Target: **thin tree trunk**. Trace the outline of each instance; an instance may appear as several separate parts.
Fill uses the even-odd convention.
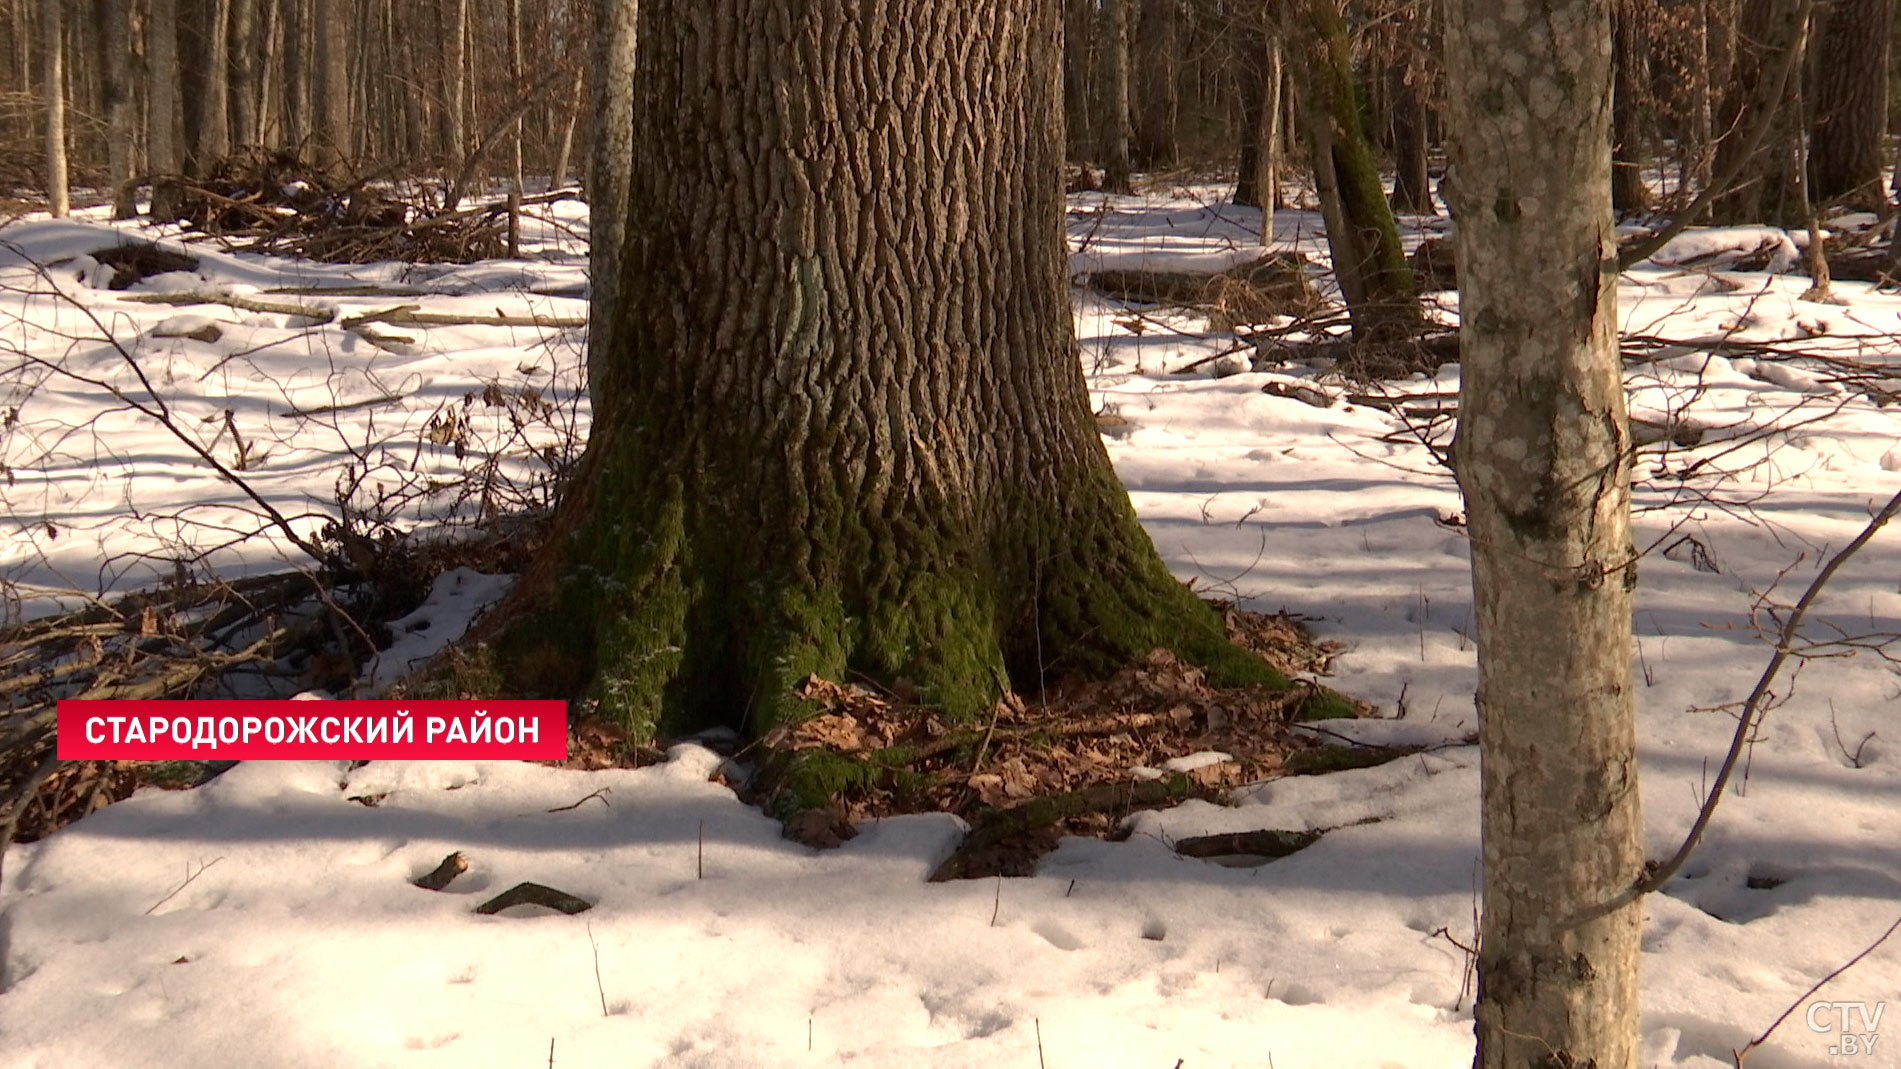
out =
[[[1104,28],[1100,38],[1103,67],[1102,89],[1104,105],[1102,111],[1100,130],[1103,140],[1101,150],[1105,171],[1103,188],[1111,193],[1127,194],[1132,192],[1131,133],[1130,99],[1131,83],[1129,64],[1130,0],[1103,0],[1102,15]]]
[[[608,358],[616,349],[615,296],[620,288],[620,264],[629,220],[633,213],[632,188],[634,160],[634,105],[638,7],[636,0],[592,0],[593,21],[590,57],[596,76],[592,97],[593,135],[587,187],[590,225],[590,290],[588,364],[590,398],[598,417],[619,402],[619,392],[610,381],[616,366]]]
[[[1638,212],[1648,207],[1649,193],[1644,181],[1644,148],[1641,125],[1645,111],[1644,100],[1649,82],[1648,55],[1649,44],[1645,30],[1647,6],[1644,0],[1613,0],[1614,95],[1612,125],[1613,146],[1612,201],[1614,209],[1620,212]]]
[[[144,22],[148,79],[147,104],[147,142],[148,168],[153,176],[151,215],[156,220],[170,220],[176,218],[178,194],[175,178],[180,171],[178,139],[179,119],[179,68],[177,48],[177,0],[148,0],[147,16]]]
[[[560,188],[566,185],[571,163],[575,137],[583,105],[586,101],[585,90],[586,64],[576,62],[573,82],[567,98],[569,102],[567,114],[555,159],[551,172],[550,189]]]
[[[230,152],[230,112],[228,107],[230,91],[230,0],[199,0],[200,34],[198,80],[194,94],[199,99],[197,125],[194,132],[194,155],[201,173]]]
[[[466,45],[469,29],[469,0],[444,0],[446,15],[443,31],[444,47],[442,54],[447,150],[452,162],[458,164],[470,148],[468,141],[469,114]]]
[[[1236,188],[1232,201],[1237,205],[1260,207],[1271,214],[1274,201],[1272,168],[1276,162],[1269,142],[1272,136],[1274,96],[1279,87],[1279,42],[1264,10],[1234,26],[1229,36],[1240,104],[1239,131],[1241,146]]]
[[[349,37],[349,0],[314,0],[312,11],[319,114],[318,145],[320,166],[336,177],[343,176],[353,155],[352,129],[350,124]]]
[[[1395,66],[1389,79],[1392,99],[1394,155],[1396,169],[1392,205],[1395,211],[1429,215],[1438,214],[1432,196],[1429,171],[1427,118],[1423,92],[1417,82],[1425,76],[1415,60],[1402,58]]]
[[[1633,1069],[1637,1063],[1640,904],[1603,909],[1643,875],[1630,669],[1632,592],[1636,577],[1629,521],[1630,445],[1617,340],[1617,245],[1610,204],[1611,0],[1552,0],[1533,6],[1453,0],[1446,49],[1456,189],[1463,370],[1454,466],[1467,504],[1478,642],[1484,873],[1475,1066],[1485,1069],[1570,1066]]]
[[[319,162],[320,147],[314,144],[318,134],[312,114],[316,97],[312,25],[314,0],[284,0],[287,16],[284,31],[285,83],[284,104],[287,140],[314,162]]]
[[[229,83],[231,140],[234,145],[255,145],[261,142],[259,84],[259,67],[263,52],[260,48],[256,0],[229,0]]]
[[[70,210],[70,198],[66,136],[65,45],[64,0],[42,0],[42,38],[44,43],[42,95],[45,105],[45,122],[44,139],[48,210],[56,218],[66,217]]]
[[[510,77],[517,95],[523,92],[525,87],[521,30],[521,11],[520,0],[508,0],[507,6],[509,58]],[[524,150],[525,120],[519,117],[513,125],[511,179],[514,190],[518,195],[525,193]]]
[[[1064,112],[1067,159],[1083,162],[1093,156],[1096,143],[1090,105],[1094,97],[1092,89],[1094,18],[1090,0],[1066,0],[1064,7]]]

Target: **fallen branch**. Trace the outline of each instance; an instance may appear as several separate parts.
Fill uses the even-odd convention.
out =
[[[997,874],[981,867],[985,854],[1012,837],[1047,828],[1061,821],[1080,815],[1159,805],[1211,792],[1184,776],[1178,774],[1165,779],[1134,783],[1102,784],[1074,792],[1034,799],[1012,809],[989,809],[978,816],[974,827],[955,851],[929,876],[929,883]]]
[[[163,294],[129,294],[123,299],[138,303],[183,306],[203,304],[217,304],[245,311],[303,317],[311,321],[310,326],[324,325],[335,319],[337,311],[333,308],[263,300],[236,295],[195,291]]]
[[[1320,840],[1321,831],[1259,830],[1192,837],[1176,840],[1171,846],[1177,854],[1188,857],[1207,858],[1247,855],[1276,859],[1290,855]]]
[[[533,314],[525,315],[513,315],[499,312],[493,315],[477,315],[419,312],[420,305],[403,305],[347,318],[341,324],[344,329],[353,329],[364,324],[379,322],[392,325],[503,326],[510,327],[573,328],[587,326],[587,317],[562,317]]]
[[[541,905],[569,915],[574,915],[591,909],[594,904],[571,894],[533,882],[523,882],[476,907],[474,912],[485,915],[492,915],[516,905]]]

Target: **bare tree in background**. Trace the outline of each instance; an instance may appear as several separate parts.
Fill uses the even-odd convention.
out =
[[[1617,341],[1617,247],[1610,202],[1611,0],[1549,0],[1539,5],[1496,5],[1487,0],[1452,0],[1446,29],[1462,328],[1462,382],[1454,467],[1467,504],[1476,613],[1482,758],[1483,914],[1475,1027],[1481,1069],[1583,1067],[1633,1069],[1637,1061],[1637,975],[1641,906],[1604,907],[1641,877],[1643,861],[1630,671],[1632,594],[1636,577],[1629,516],[1630,443]]]
[[[98,29],[97,39],[108,165],[114,219],[128,218],[136,214],[136,104],[132,82],[130,0],[96,0],[93,10]]]
[[[151,212],[154,218],[165,219],[176,216],[177,188],[169,178],[180,173],[179,132],[179,66],[177,46],[178,0],[149,0],[144,23],[147,77],[147,169],[154,176]]]
[[[64,0],[42,0],[43,70],[42,95],[45,106],[45,128],[44,133],[47,197],[53,217],[66,217],[70,208],[66,135],[66,106],[64,52]]]
[[[597,419],[604,418],[605,406],[615,403],[615,393],[609,385],[611,366],[609,355],[615,350],[613,317],[622,247],[633,206],[630,199],[633,161],[633,110],[638,0],[593,0],[591,63],[595,73],[593,100],[594,126],[587,187],[590,223],[590,294],[588,366],[591,399]]]
[[[1131,0],[1103,0],[1101,15],[1103,26],[1099,44],[1103,67],[1101,83],[1103,101],[1099,129],[1104,168],[1103,186],[1106,191],[1125,194],[1132,192],[1131,130],[1130,13]]]

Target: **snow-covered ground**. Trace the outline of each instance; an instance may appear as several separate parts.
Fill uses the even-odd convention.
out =
[[[1068,839],[1034,878],[925,884],[959,833],[950,816],[889,819],[825,854],[796,845],[710,777],[720,759],[690,743],[654,769],[585,773],[503,763],[246,764],[189,793],[147,792],[8,855],[0,911],[0,1061],[29,1066],[407,1065],[1460,1066],[1471,1062],[1471,965],[1478,850],[1476,749],[1454,744],[1378,768],[1262,783],[1228,809],[1199,803],[1138,817],[1128,842]],[[121,407],[149,384],[203,448],[224,462],[249,451],[243,478],[307,537],[333,509],[340,462],[374,470],[358,491],[473,470],[512,425],[483,389],[536,389],[581,428],[578,331],[511,327],[383,327],[411,338],[392,352],[340,327],[342,317],[410,302],[430,311],[581,316],[582,255],[549,230],[534,262],[447,269],[347,268],[207,254],[196,278],[153,278],[127,293],[204,290],[338,306],[330,325],[213,305],[172,309],[93,287],[83,258],[37,270],[0,251],[0,344],[34,356],[4,452],[9,528],[0,567],[24,612],[51,604],[58,590],[137,587],[259,523],[258,512],[150,418]],[[1628,372],[1636,415],[1701,439],[1646,460],[1638,499],[1643,560],[1634,652],[1650,855],[1666,856],[1687,827],[1768,651],[1760,595],[1788,603],[1901,483],[1901,410],[1882,407],[1823,361],[1710,352],[1712,342],[1761,342],[1869,364],[1901,363],[1901,298],[1838,282],[1841,306],[1802,302],[1806,278],[1722,272],[1722,235],[1691,238],[1626,278],[1621,294],[1626,332],[1656,339]],[[1348,643],[1335,686],[1378,703],[1389,719],[1348,725],[1366,739],[1455,743],[1473,728],[1470,602],[1456,488],[1419,439],[1445,440],[1418,412],[1452,403],[1458,369],[1387,386],[1418,397],[1410,422],[1316,367],[1199,361],[1233,345],[1190,317],[1128,310],[1078,296],[1083,366],[1111,422],[1110,451],[1160,549],[1181,576],[1257,607],[1311,613],[1320,636]],[[1901,939],[1805,1000],[1806,989],[1868,945],[1901,913],[1901,676],[1868,653],[1812,662],[1781,684],[1737,790],[1682,876],[1645,904],[1643,1063],[1715,1067],[1799,1003],[1750,1067],[1901,1066],[1901,1009],[1889,1014],[1870,1055],[1836,1058],[1838,1011],[1806,1012],[1812,1002],[1901,1003]],[[1251,257],[1259,217],[1196,189],[1173,199],[1075,199],[1076,267],[1234,263]],[[1901,633],[1901,532],[1886,532],[1847,566],[1815,609],[1811,637]],[[1308,850],[1256,868],[1230,868],[1173,854],[1175,837],[1252,828],[1333,829]],[[21,224],[0,233],[42,264],[88,252],[112,231],[95,219]],[[574,918],[529,906],[480,917],[472,905],[528,879],[597,903]],[[196,567],[266,570],[296,559],[287,539],[267,536],[224,548]],[[370,283],[429,291],[415,296],[264,295],[262,289]],[[154,338],[152,328],[180,314],[216,320],[218,342]],[[1277,222],[1279,244],[1317,252],[1318,216],[1289,211]],[[472,866],[443,893],[409,885],[454,850]],[[1262,392],[1269,383],[1318,387],[1336,398],[1329,408]],[[473,420],[460,458],[440,414],[452,408]],[[417,498],[391,522],[415,524],[449,503]],[[388,399],[307,419],[286,412]],[[127,351],[82,339],[108,325]]]

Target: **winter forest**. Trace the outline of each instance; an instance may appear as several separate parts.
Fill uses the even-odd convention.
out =
[[[1901,1065],[1901,586],[1901,127],[1892,0],[0,0],[0,1066],[782,1066],[1760,1069]],[[382,749],[417,709],[523,701],[566,712],[553,752]],[[218,733],[249,718],[316,747],[277,753]],[[477,709],[484,744],[517,724]]]

